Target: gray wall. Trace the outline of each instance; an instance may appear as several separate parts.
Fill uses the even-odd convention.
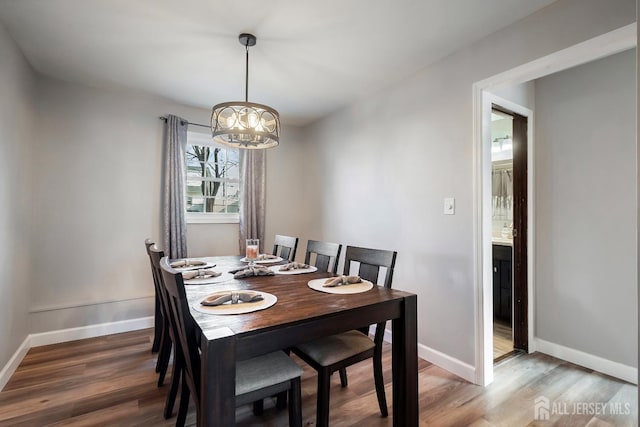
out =
[[[636,53],[635,49],[536,80],[535,170],[536,182],[536,294],[535,333],[538,338],[631,366],[637,366],[636,302],[637,268],[636,235],[636,139],[635,111]]]
[[[210,110],[187,107],[159,98],[132,92],[100,90],[40,77],[37,84],[38,120],[33,157],[35,185],[31,189],[35,201],[32,233],[34,266],[30,290],[31,332],[39,332],[142,317],[152,315],[153,288],[143,243],[145,237],[160,237],[160,182],[162,150],[162,124],[158,116],[173,113],[197,123],[208,123]],[[297,177],[302,173],[304,143],[298,140],[298,130],[284,126],[281,145],[268,156],[268,197],[282,203],[268,202],[267,232],[288,232],[305,237],[304,220],[282,222],[291,216],[307,217],[304,206],[285,194],[300,192],[302,183]],[[238,253],[238,224],[189,224],[188,229],[188,248],[192,256]],[[287,204],[295,206],[295,214]]]
[[[318,193],[322,195],[320,209],[325,239],[349,244],[392,249],[399,251],[394,286],[418,294],[418,335],[420,344],[470,365],[475,365],[474,247],[473,204],[472,86],[475,82],[631,23],[635,22],[635,0],[561,0],[532,15],[465,48],[420,72],[412,78],[360,100],[314,125],[309,131],[316,151],[311,157],[319,161],[309,173],[315,173],[319,182]],[[443,198],[456,197],[456,215],[443,216]]]
[[[0,24],[0,232],[0,269],[2,276],[0,283],[0,369],[4,366],[28,334],[28,325],[27,306],[29,295],[29,283],[31,268],[29,217],[33,200],[29,191],[33,168],[30,158],[33,138],[32,127],[35,123],[33,83],[34,76],[32,70],[4,28]]]

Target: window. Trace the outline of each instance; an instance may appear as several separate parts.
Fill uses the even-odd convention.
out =
[[[214,143],[209,135],[192,132],[187,132],[186,160],[186,219],[188,223],[206,222],[219,223],[239,223],[239,203],[240,195],[239,172],[239,154],[237,149],[224,146]]]

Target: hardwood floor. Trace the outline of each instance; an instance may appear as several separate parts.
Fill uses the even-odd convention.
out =
[[[0,395],[0,426],[88,426],[103,425],[126,426],[174,426],[175,418],[165,421],[161,415],[169,380],[163,388],[156,388],[155,357],[151,352],[152,330],[145,330],[35,348],[31,349]],[[419,364],[420,426],[524,426],[528,425],[637,426],[637,387],[542,354],[519,356],[496,367],[494,383],[485,388],[473,385],[436,366],[421,360]],[[390,426],[393,418],[381,418],[378,411],[370,360],[349,368],[349,387],[342,389],[336,374],[331,393],[331,426]],[[607,411],[596,417],[590,415],[551,413],[549,421],[534,421],[534,400],[540,396],[548,397],[551,406],[571,412],[577,405],[603,403]],[[253,416],[250,406],[238,408],[237,417],[239,426],[283,426],[287,424],[287,410],[275,410],[273,402],[268,401],[262,418]],[[298,360],[305,367],[302,384],[304,425],[313,425],[315,418],[316,373]],[[391,379],[390,346],[386,345],[383,360],[388,400],[391,405]],[[630,414],[612,415],[610,408],[627,409],[625,405],[630,405]],[[195,425],[195,416],[192,405],[186,425]]]
[[[505,322],[501,322],[494,319],[493,326],[493,354],[494,360],[513,351],[513,338],[511,325]]]

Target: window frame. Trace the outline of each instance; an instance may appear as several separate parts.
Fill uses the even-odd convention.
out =
[[[236,224],[240,222],[239,213],[190,212],[187,211],[187,186],[188,180],[186,175],[187,171],[186,166],[187,160],[186,155],[187,151],[185,146],[185,180],[184,187],[185,195],[184,202],[185,222],[188,224],[204,224],[208,223],[229,224]],[[221,145],[214,142],[209,134],[192,131],[187,131],[187,146],[191,145],[215,147],[227,150],[234,150],[239,151],[238,149]]]

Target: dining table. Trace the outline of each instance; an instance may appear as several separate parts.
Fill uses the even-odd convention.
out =
[[[376,286],[366,292],[350,294],[327,293],[312,289],[307,285],[311,280],[336,276],[330,272],[318,271],[304,274],[281,274],[234,279],[230,274],[228,280],[212,284],[184,285],[192,317],[201,336],[201,412],[198,416],[198,426],[235,426],[235,388],[236,362],[271,352],[286,349],[322,337],[347,331],[390,320],[392,333],[392,416],[394,427],[418,426],[417,296],[412,293]],[[265,292],[277,297],[276,303],[266,309],[244,314],[211,315],[197,310],[199,304],[208,295],[214,292],[229,290],[249,290]],[[229,271],[244,264],[239,256],[199,257],[221,271]]]

